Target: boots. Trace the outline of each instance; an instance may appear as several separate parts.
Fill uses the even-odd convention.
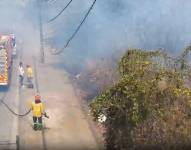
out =
[[[33,128],[35,131],[40,130],[44,129],[43,128],[43,125],[39,123],[35,123],[33,126]]]
[[[36,131],[38,128],[38,127],[37,123],[34,123],[33,129]]]
[[[38,126],[38,130],[42,130],[43,129],[43,125],[39,123]]]

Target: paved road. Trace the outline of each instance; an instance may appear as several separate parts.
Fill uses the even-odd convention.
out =
[[[35,132],[32,128],[32,118],[31,114],[23,119],[23,118],[19,120],[19,126],[20,148],[23,149],[32,149],[36,148],[41,149],[50,149],[81,150],[96,150],[100,149],[101,145],[99,140],[100,136],[99,134],[94,132],[94,128],[93,124],[84,110],[80,101],[80,99],[76,93],[70,81],[66,72],[62,69],[54,66],[57,62],[57,58],[47,55],[46,56],[46,63],[44,64],[39,63],[38,58],[38,53],[34,51],[31,53],[26,50],[23,54],[23,62],[27,64],[33,64],[33,69],[36,63],[36,71],[39,89],[42,97],[42,100],[45,104],[47,113],[50,115],[50,119],[44,119],[45,130],[41,131],[37,131]],[[34,98],[36,91],[36,85],[34,89],[29,89],[25,88],[21,90],[20,104],[27,104],[31,102]],[[20,106],[20,112],[23,112],[26,107]],[[31,56],[35,56],[34,60]]]
[[[26,112],[29,108],[31,103],[34,99],[36,93],[37,85],[36,83],[34,89],[23,88],[18,89],[17,69],[20,58],[24,65],[30,64],[34,68],[36,63],[37,81],[42,99],[46,106],[46,110],[50,117],[50,119],[43,119],[45,128],[43,131],[34,131],[32,128],[32,114],[27,115],[29,116],[19,118],[10,113],[1,103],[0,106],[0,149],[16,149],[16,135],[19,135],[19,148],[23,150],[38,149],[43,149],[82,150],[99,150],[102,146],[100,140],[102,136],[95,132],[95,127],[81,103],[80,97],[76,94],[76,90],[72,85],[67,74],[63,68],[56,67],[60,60],[59,57],[52,56],[46,53],[46,63],[44,64],[39,63],[39,32],[37,27],[27,15],[27,8],[31,8],[26,5],[21,4],[21,10],[18,3],[13,3],[11,7],[17,6],[18,12],[23,12],[18,16],[18,20],[14,23],[14,28],[18,35],[22,36],[22,53],[20,49],[20,56],[14,63],[12,80],[10,88],[8,90],[6,101],[13,110],[22,114]],[[0,97],[3,95],[4,89],[0,89]],[[13,0],[8,0],[3,3],[10,2]],[[6,144],[10,143],[10,145]]]
[[[0,149],[6,148],[9,149],[16,149],[16,137],[18,129],[18,118],[15,116],[1,103],[0,106],[0,120],[1,118],[0,125]],[[10,86],[8,89],[0,87],[0,96],[1,98],[5,96],[5,100],[4,98],[5,103],[9,105],[15,112],[18,112],[19,103],[18,90],[18,80],[17,76],[12,76]],[[17,74],[17,61],[14,61],[13,69],[12,72],[13,74]]]
[[[10,113],[6,107],[1,103],[0,104],[0,149],[5,149],[3,148],[10,149],[15,149],[16,147],[16,136],[18,133],[18,118]],[[3,20],[0,25],[0,33],[12,32],[13,31],[17,28],[19,30],[18,26],[23,23],[19,23],[17,22],[21,21],[23,16],[24,16],[23,11],[23,7],[19,1],[6,0],[2,0],[0,3],[1,8],[0,13],[1,11],[0,16],[1,20]],[[0,87],[0,97],[1,99],[5,92],[7,92],[7,94],[5,100],[5,101],[14,111],[18,112],[19,104],[19,96],[17,72],[18,60],[14,60],[14,64],[12,70],[13,77],[12,75],[12,77],[10,86],[8,90],[4,88]]]

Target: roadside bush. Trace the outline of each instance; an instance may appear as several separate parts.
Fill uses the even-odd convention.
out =
[[[166,62],[166,58],[161,51],[145,51],[138,49],[129,49],[120,60],[118,67],[120,78],[115,84],[104,91],[98,96],[93,101],[90,105],[92,115],[94,116],[95,120],[98,120],[101,115],[105,115],[107,120],[103,123],[106,129],[105,136],[105,143],[106,149],[111,150],[147,149],[157,147],[160,149],[182,149],[185,145],[189,145],[191,141],[191,114],[190,110],[191,104],[191,89],[185,86],[183,77],[176,68],[169,68]]]

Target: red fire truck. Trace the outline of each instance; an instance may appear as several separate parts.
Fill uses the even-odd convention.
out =
[[[0,35],[0,86],[5,86],[9,84],[10,78],[9,80],[10,76],[12,63],[12,51],[14,47],[14,45],[15,39],[13,34],[8,34],[10,35]]]

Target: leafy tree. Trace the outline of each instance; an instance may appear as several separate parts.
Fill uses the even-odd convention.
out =
[[[184,86],[185,84],[182,75],[178,72],[176,68],[169,68],[166,62],[166,56],[160,51],[146,51],[138,49],[129,49],[120,60],[118,67],[120,75],[120,80],[111,87],[110,87],[97,96],[90,105],[91,111],[96,121],[103,113],[107,118],[104,124],[106,128],[105,137],[105,145],[108,150],[117,150],[140,149],[140,147],[154,146],[158,146],[162,149],[176,149],[176,145],[184,145],[189,143],[191,138],[190,134],[191,132],[190,106],[191,102],[191,89]]]

